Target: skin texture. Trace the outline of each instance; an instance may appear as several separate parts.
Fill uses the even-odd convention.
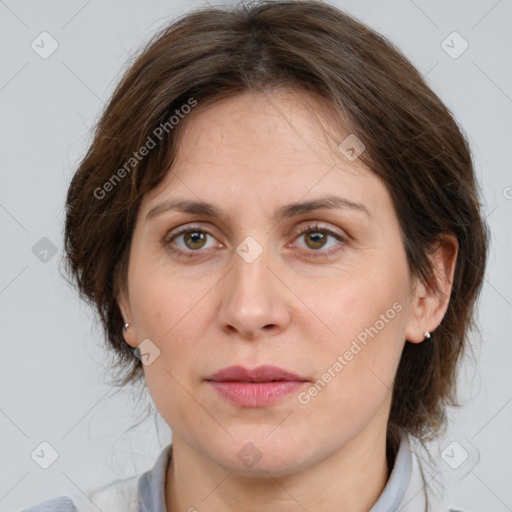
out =
[[[147,338],[159,348],[161,354],[144,369],[148,388],[156,407],[173,431],[173,457],[167,473],[166,504],[168,512],[189,510],[212,511],[293,511],[368,510],[379,497],[389,476],[386,461],[386,429],[391,401],[391,389],[405,340],[415,343],[423,342],[423,332],[435,330],[446,310],[457,252],[457,241],[447,235],[432,256],[446,299],[440,300],[431,289],[410,279],[398,220],[389,194],[381,180],[357,160],[349,161],[336,147],[350,132],[329,131],[327,108],[310,96],[284,89],[265,93],[246,93],[197,109],[187,116],[177,158],[164,181],[142,199],[129,254],[128,289],[118,297],[124,319],[131,324],[124,337],[133,348]],[[400,309],[362,348],[308,404],[300,403],[297,392],[267,407],[251,408],[234,405],[218,395],[203,379],[220,369],[235,363],[250,368],[269,363],[306,377],[312,382],[299,391],[307,390],[347,351],[358,334],[376,323],[394,305]],[[353,209],[319,210],[278,221],[271,219],[275,210],[285,204],[332,194],[363,204],[369,213]],[[223,219],[169,210],[146,221],[147,211],[164,200],[179,198],[211,202],[223,211]],[[250,264],[237,253],[236,248],[250,235],[264,251]],[[262,457],[252,468],[244,465],[236,455],[246,443],[253,443]],[[205,239],[191,239],[182,234],[171,240],[174,229],[199,224]],[[316,224],[341,236],[345,242],[330,234],[319,242]],[[169,250],[171,246],[193,255],[181,257]]]

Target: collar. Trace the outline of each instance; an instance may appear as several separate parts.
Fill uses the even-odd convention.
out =
[[[138,484],[138,503],[140,512],[166,512],[165,501],[166,474],[172,455],[172,443],[164,448],[152,469],[141,475]]]
[[[392,470],[385,487],[376,502],[372,507],[369,512],[388,512],[397,510],[401,503],[406,492],[412,472],[412,455],[408,436],[404,433],[402,435],[400,444],[395,459]]]
[[[404,433],[402,437],[389,479],[378,499],[369,512],[389,512],[393,511],[408,512],[413,505],[416,511],[421,510],[418,506],[424,507],[423,493],[410,490],[411,476],[414,487],[421,486],[422,481],[419,470],[418,459],[412,454],[408,435]],[[166,512],[165,501],[166,472],[172,456],[172,443],[164,448],[152,469],[141,475],[138,481],[138,504],[140,512]],[[411,496],[412,492],[416,493]]]

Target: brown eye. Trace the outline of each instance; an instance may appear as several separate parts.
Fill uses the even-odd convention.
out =
[[[319,231],[309,231],[305,233],[305,237],[306,243],[310,248],[314,249],[318,249],[322,248],[325,244],[327,240],[328,236],[326,233]]]
[[[179,230],[168,234],[163,241],[164,246],[176,254],[186,256],[194,256],[194,253],[206,253],[208,248],[208,237],[214,240],[213,236],[199,226],[187,226]],[[213,248],[213,243],[209,246]]]
[[[187,231],[182,233],[184,242],[186,246],[190,249],[194,250],[199,249],[203,247],[205,243],[207,234],[203,232],[194,230],[196,231]]]
[[[299,233],[298,239],[304,239],[305,248],[307,253],[312,256],[328,256],[338,252],[340,250],[346,245],[346,240],[339,234],[329,229],[315,225],[308,226]],[[336,240],[340,243],[330,243],[330,239]]]

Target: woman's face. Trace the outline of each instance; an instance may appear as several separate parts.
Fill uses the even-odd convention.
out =
[[[128,276],[128,294],[120,299],[125,318],[131,325],[124,338],[133,347],[141,345],[147,386],[158,410],[173,431],[173,439],[182,441],[200,457],[238,474],[287,475],[308,467],[341,450],[357,437],[384,439],[393,383],[405,339],[420,341],[423,337],[412,317],[412,288],[397,216],[385,185],[348,150],[345,154],[337,148],[351,132],[329,137],[305,102],[306,97],[287,91],[275,91],[270,95],[248,93],[220,101],[202,111],[193,111],[186,119],[178,156],[165,181],[142,199],[132,240]],[[235,364],[249,370],[268,364],[299,376],[287,381],[278,373],[262,373],[257,384],[235,374],[221,375],[216,383],[209,380],[218,371]],[[192,213],[159,206],[177,200],[210,203],[219,216],[205,209]],[[286,206],[320,200],[329,196],[342,198],[330,208],[310,209]],[[316,113],[325,113],[325,107],[315,105]]]

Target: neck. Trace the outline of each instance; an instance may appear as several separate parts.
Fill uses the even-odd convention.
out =
[[[173,434],[173,455],[167,471],[166,496],[167,512],[189,511],[224,512],[243,510],[247,512],[286,512],[292,510],[307,510],[311,512],[338,510],[354,512],[368,511],[376,501],[384,488],[389,477],[388,459],[386,453],[386,429],[369,428],[363,431],[336,452],[307,469],[282,477],[257,478],[237,475],[216,464],[196,451],[179,437]]]

